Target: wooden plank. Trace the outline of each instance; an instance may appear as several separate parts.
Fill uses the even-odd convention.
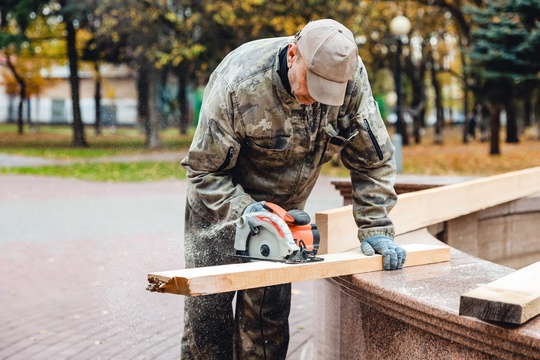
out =
[[[397,235],[425,227],[478,211],[540,192],[540,167],[528,169],[487,177],[415,192],[398,195],[398,202],[391,212],[390,217],[394,223]],[[358,247],[357,227],[352,215],[352,205],[317,213],[315,221],[321,235],[321,241],[319,253],[338,253]]]
[[[154,291],[191,296],[197,296],[286,283],[318,279],[383,270],[381,255],[367,256],[358,248],[344,253],[323,255],[325,261],[319,262],[296,264],[289,264],[261,261],[255,261],[247,263],[159,272],[148,274],[149,290]],[[404,245],[408,253],[405,265],[407,267],[448,261],[450,257],[450,247],[443,245],[421,244]]]
[[[516,324],[522,324],[528,320],[540,314],[540,275],[540,262],[537,262],[490,283],[479,287],[462,295],[460,299],[459,315],[476,317],[485,320],[502,322]]]

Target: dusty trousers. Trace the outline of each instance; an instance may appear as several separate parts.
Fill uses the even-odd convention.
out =
[[[288,317],[290,310],[290,283],[271,287],[252,289],[238,292],[235,315],[233,318],[231,299],[235,293],[230,293],[192,298],[186,298],[184,319],[185,323],[182,341],[182,359],[242,360],[247,359],[286,359],[289,339]]]
[[[203,360],[286,359],[289,340],[289,328],[288,321],[291,299],[291,283],[273,286],[239,291],[232,292],[194,297],[186,297],[184,311],[184,329],[181,346],[181,359],[196,360]],[[218,265],[240,260],[231,257],[234,246],[234,225],[229,224],[213,225],[191,208],[188,203],[186,207],[185,258],[187,267],[196,267]]]

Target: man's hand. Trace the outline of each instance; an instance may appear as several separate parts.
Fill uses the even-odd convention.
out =
[[[261,201],[259,202],[255,202],[250,204],[244,209],[243,214],[247,213],[254,212],[268,211],[264,204],[265,204],[265,201]]]
[[[366,239],[361,242],[361,249],[366,255],[371,256],[376,253],[383,255],[383,267],[385,270],[402,269],[406,259],[406,250],[397,245],[390,237],[380,235],[382,236],[376,236]]]

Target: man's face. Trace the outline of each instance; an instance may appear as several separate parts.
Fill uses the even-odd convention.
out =
[[[316,101],[310,96],[307,85],[307,69],[305,61],[298,50],[296,44],[289,44],[287,55],[288,77],[291,87],[291,91],[298,102],[305,105],[310,105]]]

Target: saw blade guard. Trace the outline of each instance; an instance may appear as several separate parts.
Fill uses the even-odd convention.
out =
[[[234,249],[243,252],[247,251],[249,241],[254,241],[258,243],[264,243],[273,246],[278,245],[279,249],[279,253],[282,258],[286,259],[300,250],[300,248],[296,243],[290,230],[286,222],[278,216],[269,212],[264,211],[262,212],[255,212],[243,215],[237,220],[237,225]],[[271,241],[274,239],[267,239],[263,238],[271,236],[277,241]],[[261,256],[260,254],[254,254],[257,258]],[[273,253],[278,249],[272,249]],[[265,230],[261,232],[261,228]]]

